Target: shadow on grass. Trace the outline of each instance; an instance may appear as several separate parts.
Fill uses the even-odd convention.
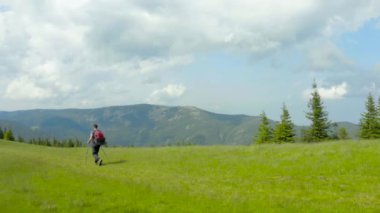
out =
[[[102,165],[107,165],[118,164],[122,164],[128,162],[125,160],[120,160],[116,161],[106,162]]]

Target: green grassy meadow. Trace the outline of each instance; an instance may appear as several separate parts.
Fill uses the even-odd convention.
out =
[[[94,165],[90,151],[86,148],[54,148],[0,140],[0,212],[380,212],[380,140],[364,141],[345,141],[308,144],[261,145],[245,146],[205,146],[142,148],[106,148],[100,153],[105,162],[105,166],[99,167]]]

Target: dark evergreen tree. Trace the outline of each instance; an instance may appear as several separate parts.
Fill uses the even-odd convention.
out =
[[[315,81],[313,84],[313,91],[311,94],[312,97],[309,101],[308,106],[310,111],[306,113],[306,118],[310,120],[311,121],[311,125],[309,131],[308,129],[308,134],[310,134],[310,136],[311,140],[316,142],[324,140],[328,138],[329,137],[328,132],[330,125],[330,123],[328,119],[328,114],[325,110],[320,96],[317,89],[317,85]]]
[[[74,147],[75,146],[73,140],[71,139],[69,139],[67,143],[67,147]]]
[[[371,139],[380,138],[380,132],[379,109],[377,109],[372,94],[369,94],[367,98],[366,107],[366,112],[362,114],[362,117],[360,121],[360,138],[365,139]]]
[[[37,145],[43,145],[43,140],[40,136],[36,142]]]
[[[282,110],[281,120],[280,123],[277,124],[274,133],[274,138],[275,142],[279,143],[286,142],[293,142],[295,141],[294,124],[292,123],[290,115],[288,110],[287,109],[285,104],[284,103]]]
[[[266,115],[264,111],[261,115],[261,123],[259,127],[259,131],[257,135],[256,134],[256,138],[255,142],[258,144],[260,144],[272,142],[273,138],[273,130],[270,125],[269,122],[268,117],[267,119]]]
[[[15,139],[15,137],[14,137],[12,129],[8,129],[4,134],[4,138],[5,140],[14,141]]]
[[[76,139],[75,142],[75,147],[82,147],[83,146],[81,141],[78,139]]]
[[[4,132],[2,128],[0,126],[0,139],[4,139]]]
[[[51,144],[55,147],[59,147],[60,146],[60,142],[55,138],[53,138],[53,144]]]
[[[17,141],[22,143],[26,141],[20,136],[18,136]]]
[[[41,145],[47,146],[48,142],[48,139],[47,138],[43,138],[41,141],[41,142],[40,146]]]

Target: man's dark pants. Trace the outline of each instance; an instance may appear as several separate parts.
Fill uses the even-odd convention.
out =
[[[95,161],[96,163],[99,159],[99,156],[98,155],[101,145],[100,143],[96,142],[95,142],[92,147],[93,153],[94,159],[95,157]]]

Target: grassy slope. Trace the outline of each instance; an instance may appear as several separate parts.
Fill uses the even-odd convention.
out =
[[[86,148],[55,148],[0,141],[0,204],[2,212],[22,212],[29,211],[81,212],[106,211],[119,212],[275,212],[380,212],[380,141],[342,142],[321,143],[308,145],[298,144],[250,146],[170,147],[160,148],[106,148],[105,167],[94,167],[90,154],[86,165]]]

